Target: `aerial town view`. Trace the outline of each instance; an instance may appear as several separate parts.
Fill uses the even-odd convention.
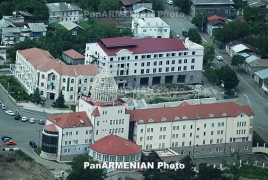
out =
[[[26,0],[0,0],[0,33],[1,37],[0,52],[0,173],[0,180],[268,180],[268,0]]]

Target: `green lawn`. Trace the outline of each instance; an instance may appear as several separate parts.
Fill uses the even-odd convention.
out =
[[[35,148],[34,151],[37,155],[40,155],[41,153],[41,148]]]

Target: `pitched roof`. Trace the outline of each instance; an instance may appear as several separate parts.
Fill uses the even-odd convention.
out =
[[[34,32],[46,32],[47,31],[46,27],[44,23],[28,23],[28,25],[31,31]]]
[[[74,76],[85,75],[94,75],[99,73],[99,69],[98,68],[95,64],[81,65],[82,64],[74,65],[68,65],[64,64],[61,60],[57,59],[56,59],[47,51],[41,49],[35,48],[29,48],[31,49],[22,50],[18,50],[18,54],[19,53],[29,62],[37,69],[45,72],[50,70],[54,70],[58,73],[64,75]]]
[[[94,18],[95,21],[100,24],[115,24],[117,28],[122,28],[125,26],[122,25],[117,21],[113,18]]]
[[[73,59],[84,59],[85,57],[83,55],[76,51],[72,49],[65,51],[62,53],[68,56]]]
[[[240,41],[236,40],[233,41],[228,43],[227,46],[231,47],[241,43]]]
[[[263,69],[265,70],[261,70],[254,73],[261,79],[265,79],[268,78],[268,69]]]
[[[94,117],[99,116],[100,116],[99,110],[97,106],[93,112],[92,111],[92,116],[96,116]]]
[[[231,4],[236,4],[232,1],[228,0],[191,0],[194,5],[219,5],[226,4],[230,5]]]
[[[241,106],[233,102],[228,102],[226,103],[205,104],[197,105],[180,106],[174,107],[156,108],[148,109],[128,110],[125,112],[130,113],[130,120],[139,123],[146,123],[144,124],[150,123],[167,122],[179,120],[192,120],[201,119],[218,118],[225,116],[230,117],[235,117],[241,114],[242,112],[248,115],[253,115],[253,112],[250,106]]]
[[[50,131],[53,132],[58,132],[58,131],[57,127],[53,124],[49,124],[49,125],[44,126],[44,130]]]
[[[2,32],[5,33],[20,33],[20,28],[18,27],[4,27],[3,29],[2,27]]]
[[[208,18],[208,22],[214,20],[220,20],[224,21],[228,19],[225,18],[217,15],[212,15],[214,16],[209,16]]]
[[[249,64],[250,63],[258,59],[261,59],[255,55],[250,55],[252,56],[247,57],[245,61],[245,62]]]
[[[213,26],[219,24],[223,23],[224,21],[216,19],[217,20],[212,20],[208,22],[208,24]]]
[[[188,102],[184,101],[178,106],[190,106],[190,104]]]
[[[234,52],[238,52],[237,53],[248,49],[248,47],[243,44],[239,44],[234,46],[231,48]]]
[[[62,128],[82,127],[88,126],[92,126],[91,122],[87,116],[86,112],[84,111],[80,112],[73,112],[57,115],[52,115],[48,117],[47,116],[47,121],[48,120],[54,124]]]
[[[268,59],[257,59],[249,63],[251,67],[268,67]]]
[[[13,23],[7,20],[3,19],[1,19],[0,22],[0,26],[1,28],[8,27],[16,27]]]
[[[249,44],[244,44],[248,49],[254,52],[258,52],[258,50]]]
[[[144,2],[148,3],[150,1],[144,0],[121,0],[122,4],[126,6],[132,5],[140,2]]]
[[[146,10],[152,12],[153,12],[155,11],[151,9],[146,7],[139,7],[133,10],[134,13],[138,13],[143,11]]]
[[[82,9],[78,6],[74,4],[68,4],[65,2],[61,2],[63,3],[48,3],[46,4],[50,12],[51,11],[81,11]]]
[[[141,148],[140,146],[131,141],[115,135],[109,135],[97,141],[92,145],[91,144],[90,149],[103,154],[115,155],[122,156],[136,154],[140,153],[142,149]]]
[[[135,54],[146,53],[163,52],[176,51],[180,51],[187,50],[187,48],[185,45],[185,40],[183,39],[163,38],[141,38],[123,37],[119,37],[117,38],[109,38],[101,39],[101,42],[98,42],[98,45],[109,55],[114,55],[118,52],[123,49],[127,49],[133,53]]]
[[[62,21],[58,23],[60,24],[66,28],[66,29],[70,31],[71,30],[75,28],[75,27],[79,27],[79,28],[84,30],[84,28],[83,28],[77,24],[71,21]]]

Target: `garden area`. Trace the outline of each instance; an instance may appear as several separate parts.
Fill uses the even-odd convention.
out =
[[[0,83],[9,93],[15,100],[20,101],[31,101],[31,97],[18,82],[13,76],[0,76]]]

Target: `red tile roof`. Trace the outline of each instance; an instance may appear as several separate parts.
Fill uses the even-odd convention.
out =
[[[71,58],[75,60],[76,59],[84,59],[85,57],[83,55],[76,51],[72,49],[65,51],[62,53],[64,54]]]
[[[48,120],[54,124],[62,128],[70,128],[74,127],[74,124],[77,128],[78,127],[92,126],[91,122],[87,116],[86,112],[84,111],[80,112],[73,112],[64,114],[56,115],[52,115],[47,118],[47,120]]]
[[[80,98],[89,104],[93,106],[117,106],[124,105],[126,102],[123,100],[119,98],[114,102],[102,102],[96,101],[89,96],[82,96],[82,98]]]
[[[241,106],[233,102],[229,102],[225,103],[206,104],[196,105],[171,107],[159,108],[146,109],[130,110],[126,111],[126,113],[130,113],[130,119],[131,121],[135,121],[138,123],[148,123],[150,119],[154,121],[152,122],[157,122],[183,120],[207,119],[212,118],[219,118],[225,116],[231,117],[235,117],[241,114],[242,113],[244,113],[248,115],[253,115],[253,112],[250,106]],[[139,121],[142,120],[144,121]]]
[[[190,104],[188,102],[184,101],[178,106],[190,106]]]
[[[58,130],[54,124],[52,124],[44,126],[44,130],[45,130],[53,132],[58,132]]]
[[[97,141],[92,145],[91,144],[90,148],[95,151],[103,154],[116,155],[120,156],[131,155],[136,154],[141,152],[141,147],[131,141],[115,135],[109,135]]]
[[[244,44],[248,49],[254,52],[258,52],[258,50],[249,44]]]
[[[93,110],[92,115],[96,117],[96,116],[100,116],[99,110],[97,106],[94,111]]]
[[[57,59],[56,59],[47,51],[41,49],[35,48],[31,48],[29,49],[23,50],[19,50],[18,53],[19,53],[29,62],[37,69],[45,72],[53,69],[60,74],[65,75],[71,76],[88,75],[94,75],[99,73],[99,69],[98,68],[95,64],[81,65],[82,64],[74,65],[68,65],[64,64],[61,60]]]
[[[208,22],[214,20],[220,20],[224,21],[228,19],[225,18],[217,15],[212,15],[214,16],[209,16],[208,18]]]
[[[109,55],[114,55],[118,52],[123,49],[127,49],[135,54],[147,53],[151,53],[175,51],[180,51],[187,50],[186,46],[184,44],[184,39],[163,38],[139,38],[123,37],[119,37],[117,38],[109,38],[101,39],[101,42],[98,42],[99,46]],[[128,47],[121,47],[123,46],[130,46]],[[106,47],[110,47],[111,48],[106,48]]]

